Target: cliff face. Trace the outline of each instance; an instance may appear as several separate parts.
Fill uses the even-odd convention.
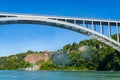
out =
[[[47,52],[43,53],[37,54],[36,53],[30,54],[28,55],[24,58],[25,62],[33,63],[34,62],[35,63],[39,61],[43,61],[44,62],[48,61],[49,57],[49,53]]]

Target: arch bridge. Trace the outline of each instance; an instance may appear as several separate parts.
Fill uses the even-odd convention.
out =
[[[13,24],[35,24],[46,25],[62,28],[67,29],[78,32],[91,37],[96,39],[104,43],[109,46],[110,46],[120,52],[119,33],[119,31],[120,21],[112,20],[108,20],[96,19],[82,18],[78,18],[64,17],[52,16],[36,15],[16,14],[0,13],[0,25]],[[114,34],[116,34],[116,40],[115,40],[111,38],[112,30],[114,30]]]

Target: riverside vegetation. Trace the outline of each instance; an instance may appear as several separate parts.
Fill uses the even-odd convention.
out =
[[[74,42],[73,44],[68,44],[63,47],[64,48],[54,52],[50,52],[50,57],[48,61],[46,62],[39,62],[36,64],[40,64],[40,70],[79,70],[86,71],[90,70],[107,71],[113,70],[118,71],[120,70],[120,53],[114,49],[95,39],[88,39],[90,40],[85,40],[81,41],[78,43]],[[3,70],[15,70],[24,69],[24,68],[32,66],[33,65],[29,63],[24,61],[24,58],[29,54],[40,54],[41,52],[28,51],[28,52],[9,56],[7,57],[1,57],[0,60],[0,69]],[[116,41],[116,35],[113,35],[112,38],[114,38]]]

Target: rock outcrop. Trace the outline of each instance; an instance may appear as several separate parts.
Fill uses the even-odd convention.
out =
[[[27,55],[24,59],[26,62],[33,63],[34,62],[35,63],[39,61],[43,61],[44,62],[48,61],[49,57],[49,53],[47,51],[44,53],[38,53],[40,54],[35,53]]]

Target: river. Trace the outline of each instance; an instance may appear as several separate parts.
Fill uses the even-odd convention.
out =
[[[102,72],[98,71],[87,71],[89,72],[85,71],[87,72],[79,71],[23,71],[7,70],[0,70],[0,80],[120,80],[120,72],[113,72],[115,71],[108,72],[106,71],[107,72],[100,71]]]

